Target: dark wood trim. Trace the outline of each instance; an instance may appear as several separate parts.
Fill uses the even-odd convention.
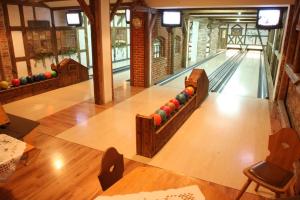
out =
[[[36,7],[34,6],[32,7],[33,11],[33,14],[34,20],[37,20],[36,13]]]
[[[30,64],[29,56],[28,43],[25,27],[25,21],[24,17],[23,6],[21,5],[19,5],[20,18],[21,22],[22,30],[23,42],[25,54],[26,59],[27,71],[28,75],[32,75],[31,62]]]
[[[38,2],[30,2],[26,1],[14,0],[3,0],[4,2],[4,4],[9,4],[20,5],[27,6],[31,6],[35,7],[33,6],[40,7],[49,8],[48,6],[42,3]]]
[[[5,23],[6,29],[6,34],[8,41],[9,50],[11,59],[12,69],[12,73],[14,78],[17,78],[18,74],[16,64],[16,60],[14,52],[12,37],[11,32],[9,20],[8,9],[7,10],[7,5],[3,4],[3,11]]]
[[[57,45],[56,30],[54,15],[54,11],[51,9],[50,11],[51,15],[51,19],[52,27],[51,31],[52,39],[52,47],[55,58],[56,63],[57,65],[59,61],[58,58]]]
[[[131,2],[124,2],[119,5],[119,9],[125,9],[129,8],[134,4]],[[110,9],[113,9],[116,3],[112,3],[114,4],[110,4]]]
[[[54,11],[59,10],[81,10],[82,11],[81,7],[79,6],[72,6],[68,7],[54,7],[50,9]]]
[[[84,12],[85,14],[88,18],[91,24],[93,24],[95,21],[94,15],[92,13],[91,9],[84,0],[77,0],[77,1]]]
[[[123,1],[124,0],[117,0],[117,1],[114,5],[111,10],[110,16],[110,20],[112,21],[116,13],[120,6]]]
[[[16,62],[27,61],[27,57],[25,56],[23,57],[19,57],[15,58],[15,60]]]

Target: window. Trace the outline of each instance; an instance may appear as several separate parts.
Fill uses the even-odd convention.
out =
[[[175,53],[180,53],[181,51],[181,37],[177,36],[175,38]]]
[[[156,58],[163,57],[163,39],[161,38],[157,39],[155,39],[153,43],[153,57]]]

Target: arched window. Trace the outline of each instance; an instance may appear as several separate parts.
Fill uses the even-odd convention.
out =
[[[180,53],[181,51],[181,37],[180,36],[176,36],[175,39],[175,46],[174,44],[175,49],[175,53]]]
[[[164,39],[162,38],[158,38],[154,40],[153,43],[153,57],[156,58],[163,57],[164,53],[163,55],[164,45]]]

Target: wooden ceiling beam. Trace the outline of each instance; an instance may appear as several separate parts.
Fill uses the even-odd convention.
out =
[[[122,3],[123,0],[117,0],[117,1],[111,11],[110,16],[110,20],[112,21],[116,13],[119,8],[121,3]]]
[[[89,5],[83,0],[77,0],[77,1],[84,12],[85,14],[88,18],[91,24],[94,24],[94,15],[93,15]]]

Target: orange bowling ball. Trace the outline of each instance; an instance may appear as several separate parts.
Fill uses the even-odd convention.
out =
[[[185,88],[185,92],[190,96],[192,96],[193,95],[195,91],[193,87],[191,86],[189,86]]]
[[[156,126],[160,126],[162,122],[162,118],[161,115],[157,114],[153,114],[152,116],[154,120],[154,125]]]

